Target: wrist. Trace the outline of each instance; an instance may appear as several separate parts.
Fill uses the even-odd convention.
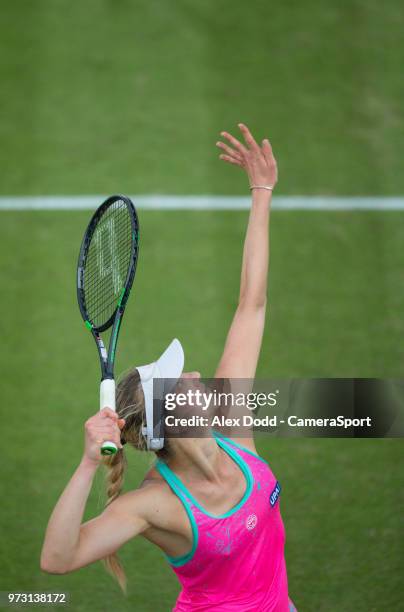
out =
[[[265,191],[271,192],[275,189],[275,184],[268,181],[252,181],[250,182],[250,186],[249,188],[251,192],[260,191],[260,190]]]
[[[272,197],[272,191],[257,189],[255,189],[251,191],[252,200],[253,204],[255,202],[264,203],[268,203],[271,201]]]
[[[79,467],[81,470],[92,473],[95,473],[99,465],[99,461],[95,461],[91,459],[85,455],[84,454],[80,462]]]
[[[250,191],[260,191],[258,190],[267,191],[271,191],[271,192],[275,189],[275,185],[273,185],[262,183],[252,183],[254,184],[250,185]]]

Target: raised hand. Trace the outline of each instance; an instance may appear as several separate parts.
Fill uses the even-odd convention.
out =
[[[227,140],[229,144],[219,141],[215,144],[223,151],[219,158],[228,163],[239,166],[245,170],[249,179],[250,187],[257,186],[265,186],[273,188],[277,181],[277,164],[273,154],[271,145],[268,139],[263,140],[261,146],[258,145],[248,128],[241,122],[238,126],[244,138],[245,144],[243,144],[228,132],[221,132],[221,136]]]
[[[88,419],[85,424],[85,440],[84,457],[88,460],[95,463],[100,463],[102,458],[101,451],[102,442],[111,441],[115,443],[119,449],[123,449],[120,439],[120,432],[125,423],[125,419],[120,419],[116,412],[109,408],[105,408]]]

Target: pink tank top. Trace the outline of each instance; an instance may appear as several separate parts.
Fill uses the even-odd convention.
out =
[[[157,469],[183,504],[192,526],[193,546],[189,553],[180,557],[167,557],[182,586],[182,589],[173,612],[205,611],[226,612],[288,612],[295,609],[288,598],[288,587],[284,551],[285,533],[279,507],[280,486],[267,463],[256,454],[233,441],[215,433],[216,442],[238,465],[246,479],[246,491],[239,503],[225,514],[217,516],[206,511],[186,488],[168,465],[159,460],[156,464]]]

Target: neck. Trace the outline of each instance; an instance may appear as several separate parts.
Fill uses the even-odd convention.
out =
[[[193,478],[197,479],[202,478],[206,479],[212,482],[218,482],[219,464],[221,455],[220,448],[214,437],[210,438],[196,438],[174,439],[170,439],[170,455],[167,461],[169,467],[179,475],[186,474],[187,478]]]

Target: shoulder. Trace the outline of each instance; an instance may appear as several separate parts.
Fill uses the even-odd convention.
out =
[[[167,502],[170,495],[170,489],[157,470],[153,466],[146,474],[138,488],[132,490],[119,495],[107,508],[108,512],[121,514],[140,515],[146,518],[153,512],[156,507],[160,507]]]
[[[169,486],[154,466],[147,472],[138,488],[125,493],[112,502],[111,507],[116,504],[116,511],[127,513],[131,515],[141,516],[150,526],[162,528],[169,528],[170,524],[170,517],[178,515],[178,505],[181,505],[177,497],[172,492]]]

